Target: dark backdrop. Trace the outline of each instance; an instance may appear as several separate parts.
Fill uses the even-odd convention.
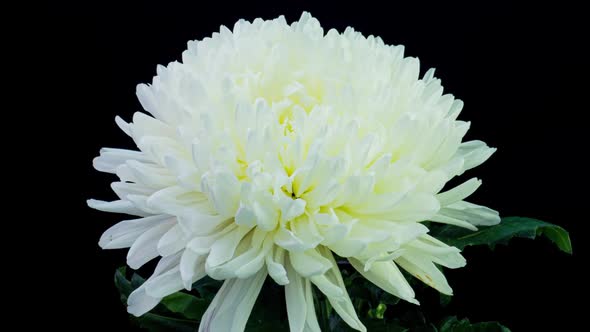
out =
[[[515,7],[494,2],[484,6],[401,5],[391,1],[386,5],[352,4],[305,4],[289,5],[279,2],[272,5],[234,4],[220,1],[198,5],[146,4],[126,7],[97,5],[75,13],[64,7],[49,18],[50,37],[43,49],[56,72],[43,84],[57,93],[59,101],[43,126],[55,141],[39,156],[61,171],[67,172],[67,182],[59,175],[49,181],[71,195],[60,199],[63,216],[58,234],[69,238],[47,247],[47,254],[59,257],[64,266],[51,265],[49,272],[57,281],[48,288],[53,295],[42,299],[45,308],[59,308],[60,314],[51,316],[46,322],[67,329],[85,330],[89,327],[105,330],[131,329],[127,322],[127,315],[112,282],[115,268],[125,263],[126,250],[102,251],[97,244],[100,234],[121,217],[88,209],[85,205],[86,198],[113,198],[109,185],[113,177],[94,171],[90,164],[100,147],[131,147],[131,142],[114,124],[115,114],[127,119],[141,108],[135,96],[136,84],[151,81],[157,65],[179,60],[188,40],[200,39],[218,30],[220,24],[232,27],[237,19],[272,18],[284,13],[289,21],[297,20],[302,10],[309,10],[326,29],[336,28],[340,31],[349,25],[366,34],[380,35],[387,44],[405,44],[407,55],[420,57],[423,72],[435,66],[446,90],[466,102],[461,119],[473,121],[468,137],[482,139],[499,150],[490,160],[469,173],[483,179],[484,184],[474,196],[473,201],[495,208],[504,216],[517,215],[535,217],[561,225],[570,231],[574,247],[574,256],[561,253],[547,241],[514,240],[509,247],[499,247],[494,251],[482,248],[466,249],[467,267],[447,273],[455,292],[453,303],[446,312],[477,321],[498,320],[516,331],[575,331],[582,305],[574,304],[587,287],[587,275],[581,271],[583,231],[588,221],[582,212],[586,199],[582,183],[587,177],[582,157],[587,151],[582,133],[584,112],[588,109],[575,103],[570,81],[573,44],[583,41],[575,37],[566,8]],[[438,311],[438,307],[425,304],[425,310]],[[63,300],[68,306],[57,306]],[[54,160],[56,151],[61,161]],[[41,115],[49,110],[38,109]]]

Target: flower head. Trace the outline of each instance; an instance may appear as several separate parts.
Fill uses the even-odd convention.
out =
[[[344,321],[357,330],[366,330],[358,318],[347,293],[334,254],[346,259],[367,279],[388,292],[409,302],[418,303],[400,267],[444,294],[453,292],[436,264],[455,269],[466,264],[459,251],[430,236],[424,221],[440,222],[468,228],[500,222],[496,211],[464,201],[482,183],[474,178],[441,193],[446,181],[484,162],[495,150],[480,141],[461,142],[470,124],[456,119],[464,104],[444,91],[431,69],[420,79],[418,59],[404,56],[404,47],[386,45],[379,37],[365,37],[349,27],[341,34],[334,30],[325,33],[317,20],[305,12],[298,22],[288,25],[283,16],[273,20],[238,21],[232,31],[224,27],[210,38],[189,42],[181,61],[159,67],[151,85],[139,84],[136,93],[146,113],[136,112],[130,124],[117,117],[118,126],[133,139],[140,151],[105,148],[93,162],[97,170],[116,174],[120,180],[111,186],[120,199],[112,202],[89,200],[89,205],[95,209],[137,216],[116,224],[104,233],[98,244],[105,249],[130,247],[127,264],[134,269],[157,257],[161,257],[153,275],[129,297],[128,312],[140,316],[155,306],[163,297],[190,286],[205,275],[225,282],[201,320],[200,331],[242,331],[266,276],[284,286],[291,331],[320,331],[313,306],[312,283],[324,294]]]

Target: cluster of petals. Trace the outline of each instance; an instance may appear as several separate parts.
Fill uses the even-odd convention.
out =
[[[116,123],[137,145],[138,151],[105,147],[94,161],[96,170],[116,174],[119,180],[111,185],[119,199],[112,201],[88,200],[91,208],[133,216],[107,229],[98,244],[105,249],[128,248],[127,264],[135,270],[153,259],[160,258],[152,276],[128,298],[128,312],[140,316],[155,307],[163,297],[191,286],[205,276],[225,281],[202,318],[198,331],[242,331],[261,288],[268,277],[285,288],[286,306],[291,332],[320,331],[315,312],[312,285],[324,295],[338,314],[354,329],[366,331],[354,310],[339,269],[339,263],[346,262],[372,283],[403,300],[418,304],[414,292],[400,270],[404,270],[444,294],[453,293],[438,265],[454,269],[466,265],[461,252],[429,235],[425,221],[449,224],[470,229],[500,222],[496,211],[465,201],[482,183],[474,177],[451,189],[444,186],[449,180],[484,162],[495,150],[481,141],[461,142],[470,124],[457,119],[464,103],[444,91],[432,68],[420,77],[419,60],[404,56],[404,46],[389,46],[377,37],[366,37],[349,27],[342,33],[332,30],[325,33],[317,20],[305,12],[298,21],[288,25],[283,16],[273,20],[238,21],[231,31],[225,27],[211,37],[189,43],[181,61],[159,67],[151,84],[137,86],[137,95],[145,112],[136,112],[129,123],[117,117]]]

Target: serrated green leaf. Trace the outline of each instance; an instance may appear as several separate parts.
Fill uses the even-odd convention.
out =
[[[433,228],[431,234],[442,241],[452,246],[462,249],[468,246],[481,245],[487,245],[492,249],[498,244],[507,244],[510,239],[517,237],[534,239],[539,236],[543,235],[553,242],[561,250],[569,254],[573,253],[569,234],[566,230],[559,226],[539,220],[531,218],[517,217],[507,217],[502,219],[500,224],[488,227],[481,227],[478,231],[474,232],[450,225]]]
[[[453,316],[445,319],[441,322],[439,330],[441,332],[510,332],[510,330],[506,327],[497,322],[488,322],[472,323],[467,319],[458,320],[457,317]]]

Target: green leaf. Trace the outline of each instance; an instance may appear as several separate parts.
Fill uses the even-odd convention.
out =
[[[132,292],[134,288],[132,286],[130,281],[125,277],[126,273],[126,267],[123,266],[117,269],[115,273],[114,279],[115,285],[119,292],[122,303],[126,304],[128,296]]]
[[[195,320],[199,321],[202,316],[206,310],[210,302],[192,295],[185,293],[181,292],[177,292],[166,297],[162,299],[161,304],[165,306],[169,310],[175,313],[180,314],[186,318]]]
[[[458,320],[456,316],[445,318],[439,327],[439,332],[510,332],[510,330],[506,327],[497,322],[490,322],[472,323],[467,319]]]
[[[506,217],[497,225],[486,227],[481,227],[478,231],[474,232],[454,226],[448,225],[437,227],[433,227],[431,234],[442,241],[457,248],[462,249],[467,246],[480,245],[487,245],[492,249],[498,244],[507,244],[510,239],[517,237],[534,239],[539,236],[543,235],[553,242],[561,250],[571,255],[572,249],[570,238],[568,232],[561,227],[556,225],[532,218],[516,217]]]
[[[197,281],[192,285],[192,289],[196,290],[199,293],[200,297],[210,302],[212,300],[223,283],[223,281],[213,279],[207,276],[205,276]]]
[[[145,281],[145,279],[138,274],[134,272],[131,278],[131,285],[133,289],[134,290],[141,286]]]

